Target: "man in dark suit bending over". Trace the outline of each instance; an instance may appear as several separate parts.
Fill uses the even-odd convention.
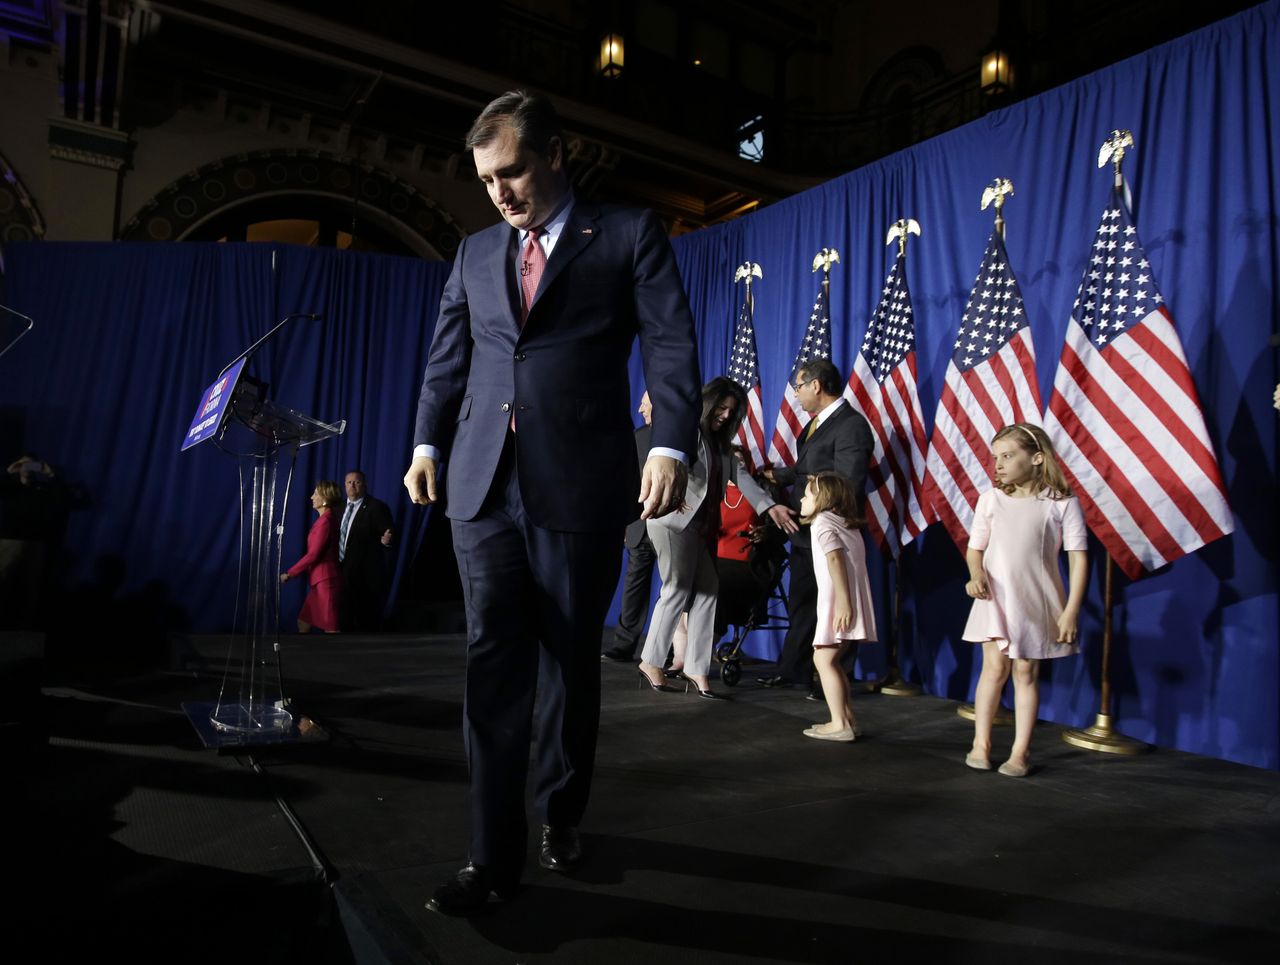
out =
[[[536,690],[540,693],[533,799],[543,829],[540,865],[553,871],[570,871],[582,858],[577,829],[590,789],[600,706],[599,650],[607,608],[617,582],[623,529],[638,514],[657,518],[681,505],[687,476],[687,454],[696,452],[700,399],[693,323],[666,235],[652,212],[597,206],[573,197],[558,116],[546,99],[513,91],[488,104],[466,135],[477,173],[505,222],[463,239],[447,282],[419,401],[413,460],[404,481],[414,503],[435,503],[446,491],[468,622],[464,731],[470,774],[470,863],[437,890],[427,906],[446,913],[467,913],[483,906],[492,892],[503,898],[516,893],[528,837],[523,803]],[[651,449],[639,473],[629,410],[628,356],[638,333],[653,413]]]
[[[811,419],[799,438],[796,463],[790,467],[777,467],[766,473],[773,482],[791,487],[790,502],[797,515],[810,474],[833,470],[849,479],[860,496],[865,492],[867,465],[874,445],[868,421],[842,398],[844,383],[837,368],[827,359],[810,359],[798,370],[794,387],[798,400]],[[759,680],[768,687],[795,684],[813,685],[813,643],[816,627],[817,590],[808,526],[798,526],[793,519],[779,519],[776,506],[770,514],[791,537],[790,578],[788,601],[789,626],[779,664],[779,676]]]

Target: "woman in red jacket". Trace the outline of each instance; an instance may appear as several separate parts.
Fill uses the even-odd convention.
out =
[[[339,628],[339,607],[341,592],[341,573],[338,554],[339,532],[338,515],[330,510],[343,502],[343,495],[336,482],[329,480],[321,480],[311,495],[311,503],[319,516],[308,533],[307,552],[299,561],[280,577],[282,583],[309,572],[310,590],[298,616],[298,630],[304,633],[315,627],[329,633],[337,633]]]

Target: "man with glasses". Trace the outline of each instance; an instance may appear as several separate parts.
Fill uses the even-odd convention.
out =
[[[810,474],[833,470],[849,479],[859,495],[865,491],[867,465],[874,445],[868,421],[842,398],[844,382],[834,364],[826,359],[810,359],[799,369],[793,389],[802,407],[812,417],[799,438],[797,460],[793,466],[777,467],[765,473],[772,482],[789,487],[792,517],[780,526],[790,534],[791,544],[788,608],[789,624],[777,676],[757,679],[765,686],[773,687],[803,684],[811,688],[810,697],[820,698],[813,681],[813,643],[816,627],[817,586],[814,572],[808,526],[795,522]]]

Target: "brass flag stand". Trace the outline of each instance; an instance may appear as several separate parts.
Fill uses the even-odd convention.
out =
[[[1066,730],[1061,737],[1068,744],[1099,752],[1132,756],[1151,750],[1150,745],[1119,733],[1112,727],[1110,672],[1109,668],[1113,630],[1114,584],[1114,561],[1108,553],[1104,584],[1103,644],[1100,672],[1100,708],[1093,725],[1087,728]],[[1121,168],[1126,148],[1134,145],[1131,132],[1125,130],[1114,131],[1099,151],[1098,167],[1103,167],[1109,159],[1114,165],[1115,188],[1123,195],[1124,183]]]
[[[1093,725],[1087,728],[1066,730],[1061,737],[1068,744],[1099,752],[1133,756],[1150,750],[1150,745],[1119,733],[1112,727],[1111,706],[1111,691],[1109,671],[1112,634],[1114,562],[1108,554],[1105,575],[1104,592],[1103,643],[1100,676],[1100,709]]]

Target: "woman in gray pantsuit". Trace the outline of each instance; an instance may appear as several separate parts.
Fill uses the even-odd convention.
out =
[[[704,698],[726,699],[709,689],[708,676],[714,641],[714,619],[718,589],[715,549],[719,526],[719,508],[728,479],[732,479],[755,509],[762,514],[775,502],[742,468],[729,447],[746,410],[746,394],[740,385],[721,375],[702,387],[703,404],[697,458],[690,467],[684,508],[646,523],[655,554],[662,584],[639,665],[640,674],[653,690],[667,690],[661,668],[682,613],[688,612],[688,640],[683,674]]]

